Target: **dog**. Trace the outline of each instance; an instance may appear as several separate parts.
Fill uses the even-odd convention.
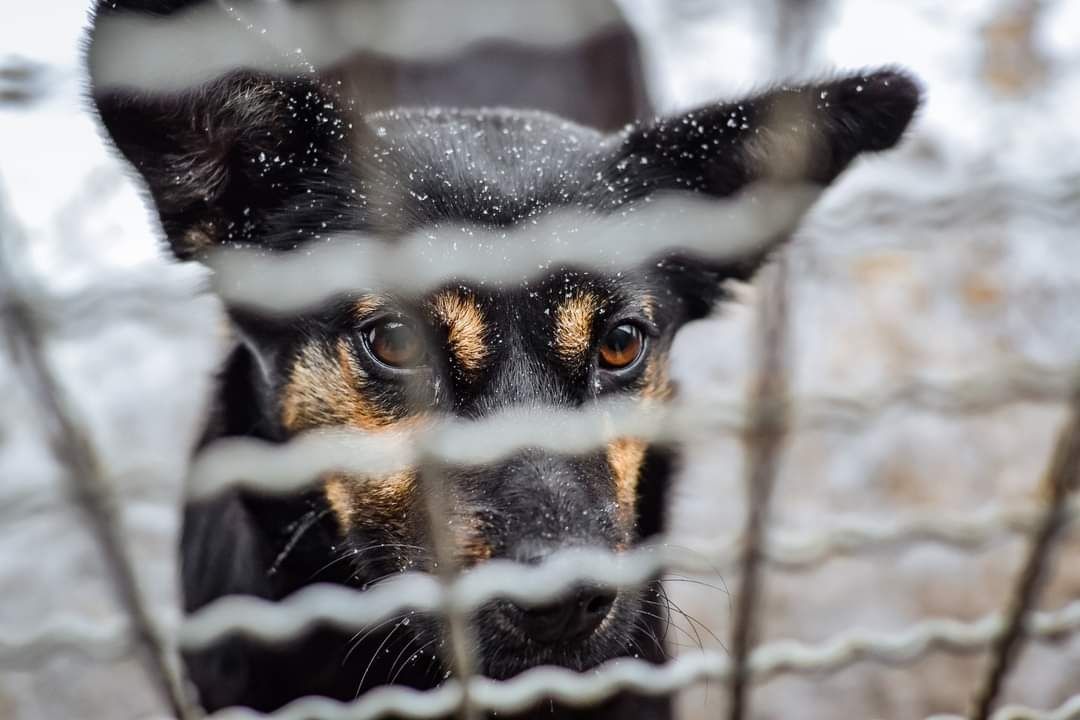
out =
[[[595,130],[543,111],[431,108],[356,114],[347,98],[317,79],[237,70],[193,89],[157,95],[96,86],[92,95],[107,134],[147,187],[172,252],[180,260],[201,260],[224,247],[244,246],[288,256],[337,235],[361,232],[391,244],[422,232],[438,243],[444,230],[465,225],[509,234],[563,211],[604,219],[673,197],[719,203],[736,201],[761,182],[829,184],[860,154],[887,150],[899,142],[921,101],[919,83],[903,71],[889,68],[768,91],[608,131]],[[307,431],[342,426],[375,434],[410,427],[436,416],[473,421],[519,407],[582,408],[612,397],[661,404],[677,394],[666,368],[674,336],[685,323],[708,315],[725,297],[728,280],[749,281],[788,235],[784,233],[719,257],[669,247],[629,269],[614,272],[556,264],[517,282],[479,283],[457,280],[415,294],[362,286],[287,317],[236,304],[226,307],[238,342],[222,371],[204,442],[241,435],[280,444]],[[317,581],[363,589],[408,570],[433,571],[435,560],[418,467],[386,475],[327,474],[308,492],[277,498],[238,489],[186,508],[181,551],[185,610],[190,612],[233,593],[279,600]],[[454,561],[467,569],[497,557],[535,565],[560,549],[592,546],[620,552],[661,535],[678,448],[628,437],[574,456],[531,447],[482,466],[438,467]],[[419,614],[402,616],[354,635],[323,626],[283,646],[232,637],[186,657],[189,674],[209,710],[240,704],[268,712],[309,694],[348,701],[380,685],[435,688],[451,671],[439,620]],[[582,671],[628,655],[662,664],[667,607],[659,581],[624,590],[582,584],[542,608],[491,601],[470,617],[479,673],[503,680],[542,664]],[[584,711],[548,703],[519,717],[669,718],[670,700],[623,694]]]

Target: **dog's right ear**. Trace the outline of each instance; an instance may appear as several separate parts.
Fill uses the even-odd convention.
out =
[[[732,102],[709,104],[691,111],[632,126],[609,138],[605,170],[596,174],[608,211],[618,210],[627,203],[662,197],[728,201],[727,209],[741,208],[769,231],[752,233],[753,239],[726,246],[728,229],[720,219],[701,234],[715,236],[716,258],[701,252],[683,252],[677,247],[657,266],[665,269],[692,308],[691,317],[703,315],[722,297],[725,280],[749,280],[793,231],[814,199],[860,155],[892,149],[902,138],[921,103],[921,83],[902,69],[885,68],[874,71],[843,75],[818,82],[778,87]]]
[[[189,12],[190,0],[100,2],[94,21],[88,51],[93,100],[111,140],[144,178],[175,256],[188,260],[223,242],[255,242],[278,210],[301,207],[319,210],[336,201],[329,180],[344,165],[347,124],[340,100],[306,76],[285,78],[240,71],[182,91],[113,85],[100,69],[116,62],[118,54],[127,62],[138,62],[138,58],[124,58],[124,47],[131,39],[115,29],[139,26],[115,20],[170,21],[175,13]],[[316,212],[294,213],[296,240],[317,231]]]

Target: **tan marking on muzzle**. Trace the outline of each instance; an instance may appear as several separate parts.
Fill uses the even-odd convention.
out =
[[[282,422],[287,431],[294,434],[314,428],[342,426],[372,432],[412,428],[423,419],[419,416],[403,417],[395,409],[381,406],[367,392],[370,381],[354,357],[346,340],[342,338],[332,347],[314,341],[302,349],[292,367],[282,397]],[[391,531],[396,524],[401,524],[411,502],[416,472],[407,470],[382,477],[367,477],[333,474],[323,478],[325,497],[344,530],[359,524],[386,525]]]
[[[487,538],[487,524],[479,517],[475,515],[458,516],[454,517],[451,527],[451,533],[457,558],[462,567],[470,567],[489,560],[493,554],[493,549]]]
[[[655,355],[649,358],[643,375],[644,383],[639,395],[647,402],[666,401],[673,397],[674,391],[668,369],[668,356],[664,355]]]
[[[481,369],[489,354],[487,343],[488,326],[483,313],[474,298],[469,295],[453,291],[444,291],[436,295],[431,301],[431,308],[436,318],[447,330],[450,350],[458,364],[467,372],[476,372]]]
[[[600,300],[595,294],[586,292],[565,300],[558,305],[555,311],[554,337],[556,354],[566,363],[572,365],[580,365],[585,361],[592,342],[593,329],[596,315],[600,307]]]
[[[387,427],[399,419],[392,409],[379,406],[376,400],[366,395],[369,380],[354,358],[346,340],[342,337],[333,348],[314,341],[302,348],[289,373],[289,379],[282,395],[281,410],[282,424],[292,434],[315,427],[344,426],[370,431]]]
[[[416,497],[416,471],[410,469],[384,476],[373,477],[333,473],[324,480],[324,491],[329,505],[343,530],[348,530],[357,526],[377,528],[404,537],[407,517]]]
[[[617,438],[607,445],[607,459],[613,474],[617,501],[619,506],[619,516],[625,527],[630,527],[637,515],[637,491],[648,445],[645,441],[632,438]],[[655,355],[649,359],[644,374],[644,383],[639,392],[639,396],[645,405],[668,400],[674,394],[668,374],[667,355]]]
[[[618,514],[623,526],[627,528],[633,523],[637,512],[636,506],[638,485],[647,447],[646,441],[629,438],[619,438],[607,444],[607,459],[613,474],[616,500],[619,509]]]

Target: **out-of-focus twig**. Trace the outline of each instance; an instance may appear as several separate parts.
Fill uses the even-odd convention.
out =
[[[1068,522],[1069,497],[1075,490],[1080,479],[1080,389],[1074,391],[1069,417],[1059,434],[1044,482],[1046,505],[1009,601],[1006,629],[995,642],[990,666],[975,696],[972,715],[973,720],[984,720],[989,717],[999,695],[1003,682],[1020,650],[1024,629],[1024,618],[1037,599],[1045,578],[1047,566],[1051,560],[1054,543]]]
[[[749,714],[750,671],[749,662],[755,634],[756,609],[759,603],[761,576],[769,504],[777,475],[784,438],[788,430],[789,414],[782,401],[787,395],[788,260],[781,256],[765,277],[765,290],[759,310],[758,360],[749,413],[750,423],[746,434],[747,464],[745,493],[747,509],[743,538],[744,543],[739,561],[740,583],[734,611],[732,637],[732,670],[728,711],[730,720],[740,720]],[[774,56],[781,75],[792,74],[810,58],[816,41],[817,20],[822,9],[819,0],[778,0]],[[791,164],[805,162],[813,150],[814,138],[800,138],[800,150],[786,157]],[[781,107],[767,122],[784,135],[786,108]],[[795,167],[776,167],[771,170],[780,176],[800,170]]]
[[[446,524],[449,511],[447,493],[441,482],[441,474],[437,464],[429,459],[421,464],[419,474],[420,488],[425,500],[432,548],[437,565],[436,574],[444,590],[453,586],[459,574],[458,562],[454,552],[454,542]],[[449,660],[452,670],[461,683],[461,695],[457,713],[461,720],[474,720],[480,716],[470,694],[470,680],[475,672],[473,653],[474,644],[467,609],[455,604],[445,608],[445,618],[450,654]]]
[[[740,587],[735,604],[732,639],[732,668],[729,714],[730,720],[740,720],[748,711],[749,673],[748,660],[754,639],[754,625],[760,587],[760,570],[769,503],[778,468],[780,453],[786,430],[787,417],[782,403],[777,401],[786,394],[786,337],[787,307],[786,262],[781,258],[771,270],[760,310],[760,341],[758,373],[753,390],[750,427],[747,433],[748,463],[745,488],[747,507],[743,546],[740,559]]]
[[[174,716],[183,720],[198,718],[200,713],[187,696],[179,674],[178,661],[159,635],[135,578],[134,571],[124,547],[118,510],[90,439],[77,423],[44,352],[45,333],[38,324],[35,307],[25,299],[21,289],[31,281],[29,273],[19,273],[18,247],[24,243],[22,233],[6,210],[4,198],[0,195],[0,323],[17,371],[21,372],[23,381],[40,404],[50,425],[50,440],[57,459],[63,467],[73,501],[83,513],[101,552],[110,583],[130,621],[135,646],[142,654],[145,668]]]

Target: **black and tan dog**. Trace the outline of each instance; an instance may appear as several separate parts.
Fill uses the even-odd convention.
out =
[[[161,95],[96,86],[94,98],[111,139],[145,180],[174,254],[189,260],[223,245],[242,244],[287,254],[338,233],[361,231],[391,241],[420,230],[438,240],[440,228],[462,225],[512,229],[566,208],[608,217],[665,197],[735,198],[760,179],[828,185],[860,152],[889,149],[898,141],[920,102],[916,83],[899,71],[880,71],[770,92],[604,133],[542,112],[491,110],[400,110],[360,116],[336,93],[314,80],[236,72],[193,90]],[[340,425],[376,433],[440,414],[476,420],[513,406],[575,408],[618,395],[660,401],[674,393],[665,368],[672,339],[683,323],[708,314],[729,279],[749,279],[779,241],[773,238],[721,262],[671,249],[628,273],[559,267],[517,283],[448,283],[423,294],[394,294],[362,287],[299,316],[280,318],[231,307],[239,343],[224,371],[208,438],[239,434],[279,442],[311,429]],[[234,592],[277,600],[312,582],[338,582],[364,588],[407,569],[430,570],[432,563],[426,513],[415,470],[372,479],[335,474],[303,497],[269,499],[239,491],[188,509],[181,552],[187,610]],[[489,466],[441,469],[457,558],[467,567],[495,557],[535,563],[559,548],[587,545],[622,550],[663,531],[665,502],[674,453],[629,437],[582,456],[528,449]],[[268,711],[310,693],[348,700],[379,684],[434,688],[448,673],[441,630],[431,618],[400,618],[353,637],[323,629],[283,647],[233,639],[188,659],[190,672],[208,708],[240,704]],[[632,591],[582,586],[550,607],[526,610],[504,601],[487,605],[472,618],[481,672],[499,679],[545,663],[581,670],[624,655],[662,662],[665,609],[658,586]],[[661,718],[670,715],[668,700],[619,697],[580,716]],[[787,171],[791,136],[804,142],[796,169]],[[542,715],[579,716],[545,703]],[[725,227],[714,228],[721,246]]]

